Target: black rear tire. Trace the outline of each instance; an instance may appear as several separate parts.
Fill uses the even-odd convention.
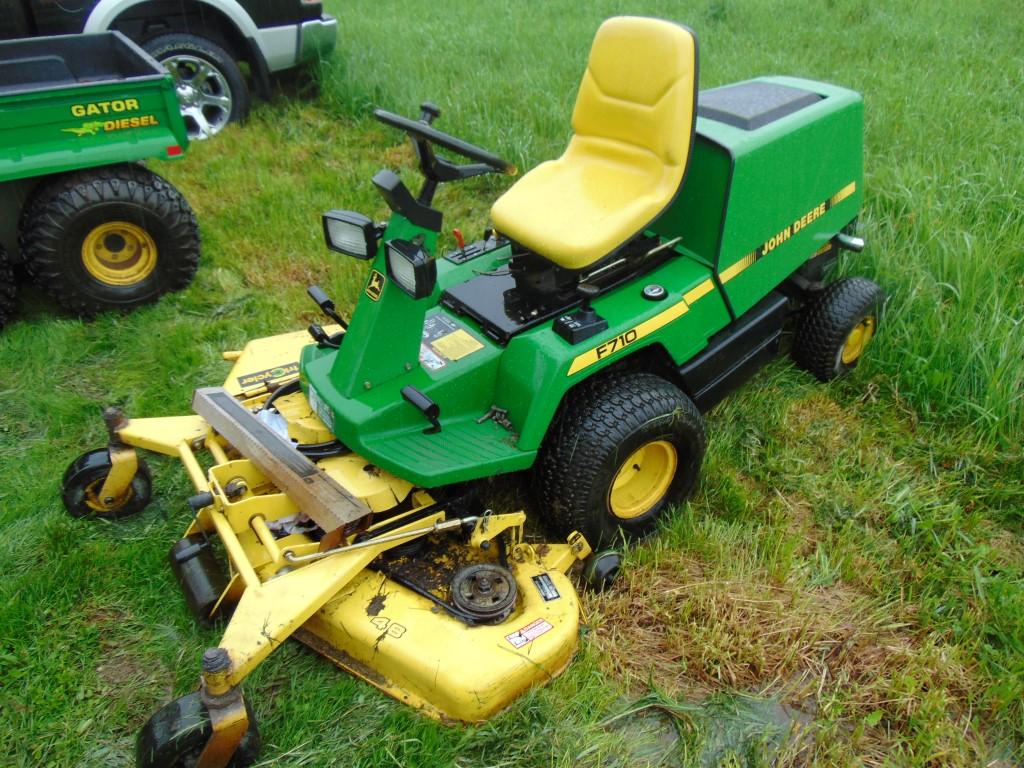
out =
[[[201,700],[201,695],[197,692],[176,699],[158,710],[147,722],[139,732],[136,745],[136,764],[138,768],[193,768],[212,732],[208,713]],[[260,737],[251,708],[246,701],[249,726],[234,754],[228,764],[229,768],[241,768],[252,765],[257,759],[260,747]]]
[[[687,498],[695,489],[706,444],[703,420],[695,405],[679,388],[661,377],[646,373],[606,375],[572,390],[567,396],[540,450],[535,475],[540,513],[562,536],[580,530],[594,549],[613,544],[618,538],[635,539],[651,534],[664,511]]]
[[[798,326],[792,352],[794,361],[821,381],[827,382],[847,373],[858,364],[866,347],[877,331],[881,317],[882,291],[874,282],[862,277],[843,278],[829,285],[813,298],[804,309]]]
[[[0,330],[4,327],[12,315],[15,303],[16,293],[16,285],[14,273],[4,248],[0,245]]]
[[[167,69],[174,78],[182,113],[190,140],[202,140],[219,133],[230,122],[239,122],[247,116],[250,104],[250,93],[243,74],[231,54],[211,40],[197,35],[174,33],[160,36],[146,42],[144,49]]]
[[[38,285],[69,310],[87,316],[106,310],[129,309],[155,300],[167,292],[183,289],[191,282],[199,263],[200,237],[196,219],[188,203],[175,187],[158,175],[138,165],[119,165],[81,171],[60,177],[37,190],[23,214],[21,246],[28,271]]]

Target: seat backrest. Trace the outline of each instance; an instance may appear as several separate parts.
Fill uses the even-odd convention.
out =
[[[692,32],[683,26],[663,20],[637,17],[615,17],[604,22],[596,34],[576,101],[572,122],[576,136],[610,141],[653,153],[670,174],[678,175],[677,184],[682,181],[691,147],[696,98],[696,41]]]

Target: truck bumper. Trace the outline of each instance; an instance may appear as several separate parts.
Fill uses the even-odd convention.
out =
[[[255,40],[270,73],[293,67],[303,62],[316,59],[330,53],[336,47],[337,33],[337,20],[332,16],[325,14],[319,18],[298,24],[267,28],[258,30]]]
[[[320,19],[304,22],[301,26],[299,41],[298,61],[303,62],[318,59],[331,53],[336,48],[338,23],[336,18],[328,14],[324,14]]]

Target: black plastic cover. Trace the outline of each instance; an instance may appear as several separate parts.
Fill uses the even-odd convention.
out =
[[[803,89],[766,82],[747,82],[704,91],[698,95],[698,116],[750,131],[755,130],[822,100],[824,96]]]
[[[758,370],[778,354],[782,329],[788,313],[788,299],[774,290],[735,322],[712,337],[704,350],[678,369],[685,390],[701,412],[707,412],[730,392],[744,383]]]

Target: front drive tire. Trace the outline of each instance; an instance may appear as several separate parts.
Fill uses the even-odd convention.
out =
[[[802,312],[793,345],[792,356],[797,365],[811,373],[822,382],[827,382],[845,374],[858,364],[864,351],[877,331],[881,317],[882,293],[878,285],[863,277],[852,277],[839,280],[829,285],[810,301]]]
[[[207,38],[190,34],[167,34],[152,39],[143,46],[148,53],[168,70],[174,79],[179,102],[190,140],[202,140],[219,133],[228,123],[242,121],[249,112],[250,96],[244,76],[231,54]]]
[[[541,449],[536,470],[536,485],[541,514],[562,536],[580,530],[593,547],[608,546],[620,538],[635,539],[651,534],[664,511],[687,498],[695,489],[706,444],[703,419],[692,401],[673,384],[658,376],[643,373],[615,375],[588,382],[569,393]]]
[[[106,310],[127,309],[156,300],[166,292],[184,289],[190,282],[199,264],[200,238],[196,218],[184,197],[165,179],[138,165],[119,165],[81,171],[58,178],[37,191],[23,214],[21,244],[28,271],[40,287],[71,311],[88,316]]]

